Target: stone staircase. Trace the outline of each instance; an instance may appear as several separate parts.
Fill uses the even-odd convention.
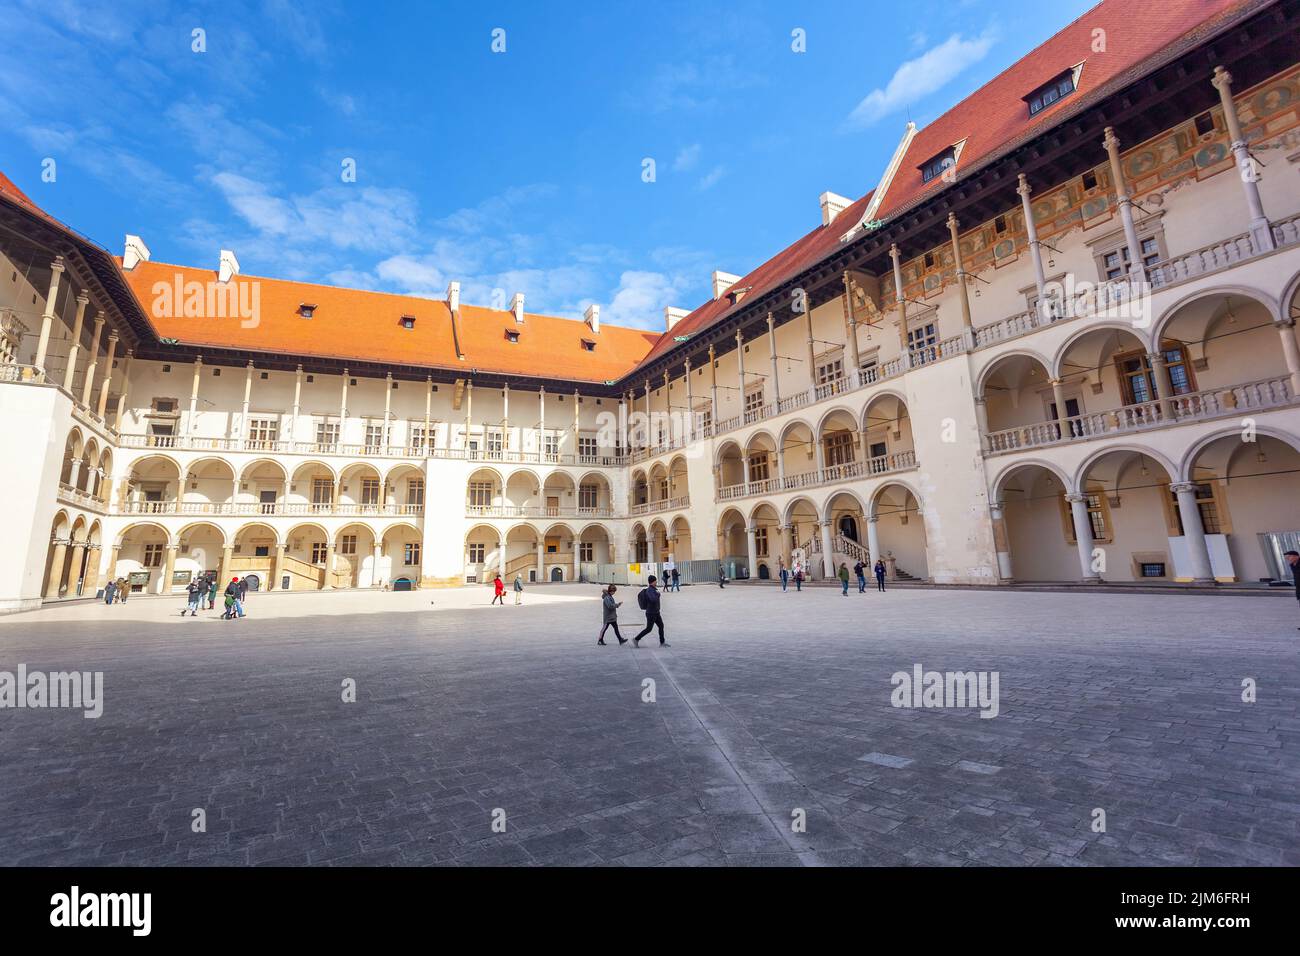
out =
[[[859,561],[870,567],[874,562],[868,548],[854,539],[842,534],[837,534],[832,538],[833,560],[837,569],[840,563],[846,563],[850,569]],[[822,551],[820,535],[814,535],[800,546],[809,557],[809,561],[813,566],[814,577],[820,576],[821,570],[820,556]],[[895,581],[920,583],[922,579],[917,578],[900,567],[895,566]]]

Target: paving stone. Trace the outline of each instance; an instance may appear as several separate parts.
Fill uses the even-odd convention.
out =
[[[0,710],[0,861],[10,865],[747,865],[1265,865],[1300,866],[1300,719],[1293,601],[1241,597],[907,590],[844,600],[832,589],[782,593],[767,587],[689,588],[666,606],[673,648],[598,648],[589,633],[601,614],[594,587],[531,587],[528,606],[503,610],[469,605],[460,591],[410,595],[330,594],[308,604],[295,595],[257,596],[239,629],[177,625],[171,601],[142,599],[124,606],[70,606],[0,619],[0,669],[105,671],[105,711],[96,721],[68,711]],[[989,670],[1000,673],[1000,716],[982,720],[975,709],[893,708],[890,676],[918,665],[937,671]],[[1238,694],[1245,675],[1265,675],[1273,691],[1246,705]],[[341,703],[340,680],[357,680],[358,703]],[[657,703],[640,702],[642,678],[656,679]],[[207,810],[208,833],[189,831],[194,808]],[[807,833],[789,829],[796,806],[807,814]],[[1107,813],[1106,833],[1090,830],[1095,808]],[[491,830],[497,809],[505,811],[506,833]]]

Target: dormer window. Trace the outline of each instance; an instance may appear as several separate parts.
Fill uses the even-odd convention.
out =
[[[413,330],[415,323],[415,316],[405,315],[400,318],[400,324],[404,329]]]
[[[1075,91],[1076,87],[1079,68],[1074,66],[1055,77],[1032,92],[1024,98],[1028,104],[1030,117],[1035,115],[1062,98]]]
[[[297,311],[300,316],[306,319],[310,319],[313,318],[316,305],[309,303],[301,303]]]
[[[946,170],[956,165],[956,146],[951,146],[921,166],[923,182],[928,182],[937,177],[941,176]]]
[[[594,352],[596,346],[596,342],[589,339],[582,339],[581,342],[583,349],[589,352]]]
[[[517,330],[507,328],[505,331],[505,337],[507,341],[513,344],[518,344],[521,333]]]

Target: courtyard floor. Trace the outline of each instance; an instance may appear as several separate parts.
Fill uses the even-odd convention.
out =
[[[848,596],[826,588],[784,594],[771,586],[694,587],[663,598],[671,648],[594,645],[601,610],[595,586],[529,587],[523,606],[490,607],[488,590],[254,595],[244,621],[178,617],[183,598],[69,605],[0,619],[0,671],[103,671],[104,715],[87,720],[79,710],[0,709],[0,865],[279,864],[1300,865],[1300,616],[1294,599],[1275,597],[904,590]],[[895,708],[891,674],[926,670],[998,672],[998,716],[985,720],[976,708]],[[637,630],[636,589],[622,588],[624,634]],[[1245,678],[1257,681],[1257,703],[1242,701]],[[356,703],[342,700],[347,679],[356,681]],[[207,831],[191,826],[201,808]]]

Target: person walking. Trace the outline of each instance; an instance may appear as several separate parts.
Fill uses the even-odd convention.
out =
[[[646,613],[646,625],[632,640],[633,648],[639,648],[639,640],[657,626],[658,627],[660,647],[669,646],[665,638],[665,628],[660,608],[660,595],[656,585],[656,578],[653,574],[647,578],[647,586],[638,595],[638,604]]]
[[[128,597],[130,592],[130,585],[126,578],[120,577],[117,580],[117,598],[118,603],[126,603]]]
[[[795,567],[794,578],[797,592],[801,592],[804,579],[804,571],[801,564],[797,564]]]
[[[117,587],[115,580],[110,579],[105,586],[103,598],[105,605],[113,605]]]
[[[244,617],[245,613],[243,607],[241,585],[246,586],[239,577],[233,577],[225,590],[226,605],[227,611],[225,616],[232,620]]]
[[[878,559],[874,566],[874,574],[876,579],[878,592],[885,592],[885,583],[886,569],[882,559]]]
[[[215,573],[207,579],[207,609],[211,610],[215,608],[215,604],[217,593],[217,582]]]
[[[788,590],[789,571],[786,566],[783,558],[778,558],[779,572],[779,576],[781,583],[781,588],[783,592]]]
[[[727,582],[725,567],[720,565],[718,582],[720,589],[725,588],[726,580]]]
[[[626,644],[628,640],[621,636],[617,620],[617,610],[623,602],[616,602],[613,596],[616,592],[616,586],[612,583],[602,592],[602,627],[597,641],[598,645],[606,646],[604,639],[605,631],[612,627],[620,645]]]
[[[199,607],[206,591],[205,583],[198,580],[192,579],[189,583],[186,588],[188,600],[187,608],[189,612],[189,616],[196,616]],[[181,615],[184,616],[184,610]]]
[[[1293,550],[1289,550],[1283,554],[1289,566],[1294,580],[1297,600],[1300,601],[1300,552]],[[1300,630],[1300,626],[1296,629]]]
[[[853,570],[857,581],[859,593],[865,593],[866,589],[866,584],[865,573],[866,567],[862,561],[858,560],[855,565]]]
[[[521,575],[517,574],[513,583],[514,597],[514,604],[517,606],[521,604],[522,600],[523,585]]]
[[[838,574],[842,587],[842,595],[847,597],[849,584],[849,572],[846,563],[842,562],[839,568]]]
[[[671,588],[673,591],[680,592],[680,574],[675,564],[671,571]]]
[[[242,608],[246,603],[249,586],[247,575],[243,578],[238,579],[239,599],[239,604],[242,617]]]
[[[504,606],[504,596],[505,590],[503,580],[498,572],[494,578],[493,587],[494,585],[494,596],[490,604],[496,604],[499,602],[501,606]]]

